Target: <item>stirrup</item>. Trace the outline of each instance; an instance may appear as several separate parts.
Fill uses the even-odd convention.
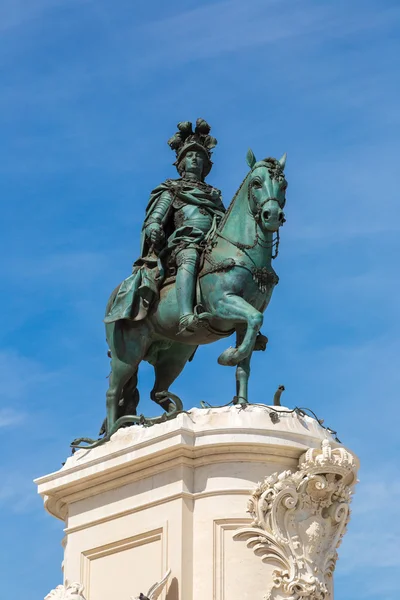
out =
[[[203,321],[208,321],[212,316],[212,314],[204,311],[200,312],[202,308],[200,305],[196,305],[193,313],[188,313],[180,317],[179,322],[179,326],[178,335],[188,333],[188,334],[193,333],[200,327]]]
[[[202,305],[201,304],[197,304],[194,308],[194,315],[196,316],[199,321],[210,320],[213,316],[213,314],[204,310]]]
[[[180,317],[179,324],[178,335],[182,335],[186,334],[194,333],[197,327],[198,317],[193,313],[189,313]]]

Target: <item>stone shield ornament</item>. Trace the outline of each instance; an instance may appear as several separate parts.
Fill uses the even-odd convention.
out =
[[[333,448],[328,440],[324,440],[320,449],[310,449],[299,458],[298,472],[285,471],[271,475],[259,484],[249,500],[248,511],[254,519],[251,527],[238,530],[234,536],[235,540],[245,540],[250,548],[265,561],[280,566],[274,572],[272,582],[266,592],[265,600],[299,600],[303,599],[328,600],[332,599],[332,577],[338,556],[337,551],[347,527],[350,515],[350,503],[357,477],[357,459],[343,447]]]

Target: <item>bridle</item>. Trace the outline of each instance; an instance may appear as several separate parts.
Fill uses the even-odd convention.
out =
[[[275,239],[265,245],[264,246],[261,242],[266,240],[262,240],[259,235],[258,230],[259,225],[254,218],[255,226],[255,238],[253,244],[248,245],[237,241],[232,240],[224,235],[218,230],[215,231],[215,235],[223,239],[232,245],[236,247],[241,250],[250,250],[254,248],[259,245],[266,249],[272,248],[272,252],[271,259],[275,259],[278,255],[279,251],[279,246],[280,240],[279,229],[277,230]]]
[[[250,250],[259,245],[266,249],[272,248],[272,254],[271,259],[275,259],[279,253],[279,246],[280,240],[279,227],[276,233],[276,237],[265,245],[265,240],[262,239],[259,234],[260,224],[262,211],[265,204],[271,201],[276,201],[280,205],[279,200],[275,197],[268,197],[263,202],[259,203],[256,202],[252,191],[253,186],[249,184],[247,192],[248,207],[250,208],[250,212],[254,220],[255,226],[255,233],[254,242],[248,245],[231,239],[222,234],[217,228],[215,231],[215,235],[221,238],[241,250]]]

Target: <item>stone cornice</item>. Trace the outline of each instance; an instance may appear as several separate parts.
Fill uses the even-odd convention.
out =
[[[80,450],[68,459],[61,470],[36,480],[38,491],[44,499],[46,509],[55,517],[65,520],[69,504],[113,488],[116,484],[123,485],[179,467],[196,467],[223,462],[280,462],[281,458],[293,460],[293,468],[300,457],[307,449],[320,446],[321,440],[328,435],[316,420],[289,412],[283,412],[278,423],[272,423],[267,410],[262,407],[250,406],[243,410],[233,407],[221,409],[192,409],[189,414],[181,414],[174,420],[150,428],[134,427],[119,430],[108,443],[90,451]],[[338,445],[329,435],[333,447]]]

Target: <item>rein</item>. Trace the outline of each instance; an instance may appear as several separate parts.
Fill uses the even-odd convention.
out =
[[[264,248],[274,248],[273,253],[270,259],[275,259],[279,253],[279,247],[280,239],[279,230],[277,230],[275,239],[271,241],[268,245],[264,245],[260,243],[260,237],[257,228],[257,224],[255,221],[255,239],[252,245],[247,245],[240,242],[232,240],[225,236],[218,230],[215,231],[215,235],[223,239],[232,245],[236,247],[241,250],[247,250],[254,249],[258,245]]]
[[[251,200],[254,204],[254,199],[251,193],[251,187],[249,184],[247,191],[247,199],[250,210],[249,212],[254,220],[255,228],[255,236],[253,244],[248,245],[231,239],[223,235],[220,230],[225,224],[240,192],[247,178],[247,175],[236,193],[218,228],[214,230],[209,238],[207,246],[212,247],[216,235],[241,250],[250,250],[259,245],[265,249],[269,248],[273,249],[271,259],[276,259],[279,253],[279,248],[280,238],[279,229],[277,230],[275,239],[265,245],[262,243],[263,241],[259,234],[258,228],[262,210],[264,205],[271,200],[276,200],[279,204],[278,198],[271,197],[267,198],[260,204],[256,205],[256,211],[251,210]]]

